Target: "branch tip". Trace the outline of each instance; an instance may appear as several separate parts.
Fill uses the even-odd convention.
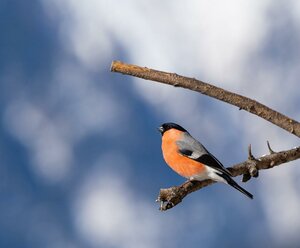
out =
[[[110,69],[111,72],[115,72],[116,64],[120,61],[112,61]]]
[[[252,153],[251,148],[251,144],[249,144],[248,149],[248,160],[250,160],[251,161],[256,160]]]
[[[269,141],[267,141],[267,144],[269,151],[270,154],[274,154],[275,153],[273,149],[272,151],[272,148],[270,146]]]
[[[178,198],[178,192],[180,188],[180,186],[178,187],[175,186],[167,189],[160,189],[159,195],[156,201],[157,202],[161,203],[160,204],[159,210],[161,211],[165,211],[172,208],[182,201],[179,196]]]

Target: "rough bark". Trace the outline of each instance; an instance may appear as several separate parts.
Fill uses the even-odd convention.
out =
[[[111,67],[111,71],[129,75],[178,87],[186,88],[231,104],[260,117],[289,132],[300,138],[300,123],[264,105],[256,101],[241,95],[233,93],[223,89],[193,78],[186,77],[175,74],[151,69],[134,65],[126,64],[119,61],[113,61]],[[300,158],[300,147],[294,148],[286,151],[276,152],[273,151],[267,142],[270,154],[259,158],[255,159],[251,152],[251,146],[249,146],[248,153],[248,159],[245,161],[228,168],[234,176],[244,175],[242,181],[244,182],[248,181],[251,177],[258,177],[259,170],[265,169],[269,169],[274,167]],[[160,210],[167,210],[177,205],[189,194],[204,187],[214,183],[212,180],[206,180],[204,181],[187,181],[181,185],[168,188],[169,189],[161,189],[157,201],[160,201]]]
[[[274,152],[270,150],[271,154],[255,159],[252,155],[250,150],[248,160],[228,168],[234,177],[241,175],[247,175],[247,181],[252,177],[258,177],[258,171],[272,168],[275,166],[289,162],[300,158],[300,147],[297,147],[286,151]],[[169,189],[161,189],[157,201],[161,202],[160,210],[164,211],[169,209],[175,206],[180,203],[183,199],[185,197],[189,194],[204,187],[216,183],[211,180],[200,181],[187,181],[181,185],[168,188]]]
[[[151,69],[134,65],[123,63],[119,61],[113,61],[111,67],[111,71],[129,75],[141,78],[175,86],[176,87],[180,87],[192,90],[228,103],[238,107],[262,118],[295,135],[300,137],[300,123],[260,103],[256,101],[241,95],[233,93],[223,89],[196,79],[182,76],[172,73],[165,72]]]

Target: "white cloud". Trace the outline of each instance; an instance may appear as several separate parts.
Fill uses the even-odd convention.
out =
[[[180,1],[174,1],[170,4],[153,1],[149,3],[131,0],[119,2],[113,1],[96,1],[92,0],[81,2],[71,0],[44,2],[49,12],[59,12],[62,40],[66,47],[82,61],[84,65],[93,67],[100,63],[106,61],[114,52],[114,41],[123,48],[135,63],[173,70],[185,68],[184,71],[190,73],[201,70],[201,75],[220,75],[219,79],[223,79],[233,67],[238,72],[242,61],[257,45],[261,41],[266,27],[263,23],[269,2],[267,0],[256,3],[242,2],[234,0],[224,2],[216,1],[191,1],[188,5]]]
[[[113,128],[118,119],[123,118],[123,125],[126,125],[126,119],[130,115],[130,111],[126,107],[126,103],[120,104],[114,93],[109,90],[101,88],[96,84],[104,84],[101,81],[96,83],[91,80],[85,71],[74,65],[72,65],[66,62],[58,65],[53,79],[49,79],[49,88],[42,100],[31,95],[20,87],[19,91],[23,93],[14,97],[9,101],[4,117],[4,122],[8,131],[29,151],[29,157],[33,172],[47,182],[56,183],[66,178],[70,173],[74,160],[73,147],[83,138],[91,134],[100,133],[105,131],[108,136],[111,132],[106,132],[107,128]],[[113,131],[110,135],[116,135]]]
[[[93,247],[105,246],[112,247],[128,247],[132,248],[139,247],[178,247],[178,242],[175,237],[183,240],[191,234],[197,242],[205,241],[207,245],[213,241],[210,238],[216,225],[224,222],[224,220],[211,211],[210,203],[206,202],[189,199],[190,203],[184,208],[173,209],[168,212],[162,212],[158,211],[158,206],[153,199],[149,199],[149,195],[143,195],[142,191],[136,189],[129,183],[131,175],[128,164],[125,158],[120,155],[121,153],[116,151],[112,151],[99,158],[96,165],[93,170],[89,171],[86,177],[79,186],[74,199],[73,212],[76,228],[81,238]],[[206,226],[201,231],[202,235],[199,238],[199,222]]]
[[[300,199],[298,190],[300,185],[298,180],[296,180],[295,174],[297,174],[299,161],[286,164],[260,173],[260,180],[257,181],[257,188],[260,193],[259,197],[264,207],[265,214],[267,218],[268,224],[274,240],[281,243],[279,244],[286,245],[289,241],[297,240],[297,231],[300,227],[300,216],[298,213],[300,206]],[[270,140],[272,148],[276,151],[291,149],[296,143],[296,138],[295,138],[276,127],[271,127],[263,121],[251,121],[244,119],[243,124],[247,132],[249,144],[251,142],[256,155],[260,156],[268,151],[267,148],[266,141]]]
[[[67,62],[66,62],[59,65],[56,71],[57,72],[53,80],[51,93],[56,105],[62,104],[57,111],[57,118],[61,120],[66,126],[65,132],[69,134],[69,138],[75,141],[90,133],[103,131],[108,128],[114,126],[113,123],[122,118],[125,119],[125,116],[129,116],[130,112],[125,103],[120,104],[119,100],[113,92],[102,86],[108,82],[103,82],[103,79],[99,79],[99,81],[95,82],[84,69],[80,68],[80,66],[71,65]]]
[[[132,0],[124,1],[102,1],[90,0],[83,2],[72,0],[45,2],[50,14],[59,11],[62,41],[68,51],[76,56],[87,69],[98,70],[99,66],[118,58],[111,58],[117,46],[123,48],[129,58],[129,62],[188,75],[208,81],[219,82],[225,87],[262,101],[266,104],[282,110],[295,109],[294,116],[299,116],[299,110],[293,107],[298,96],[297,90],[299,74],[298,65],[294,64],[284,72],[281,65],[265,62],[262,53],[257,57],[253,54],[262,52],[272,25],[276,25],[276,20],[270,20],[269,11],[273,4],[270,0],[260,1],[193,1],[188,4],[181,1],[163,2],[155,0],[150,3]],[[198,97],[182,90],[135,80],[134,86],[138,94],[160,114],[171,119],[184,120],[191,126],[202,124],[201,130],[217,130],[216,135],[221,134],[224,127],[220,127],[205,107],[201,106]],[[276,170],[268,172],[268,178],[259,186],[261,194],[267,197],[262,198],[274,239],[282,239],[287,232],[299,226],[300,220],[295,210],[299,205],[300,198],[293,189],[299,184],[289,181],[296,168],[292,167],[281,174],[282,180],[289,183],[283,183],[280,188],[284,194],[278,201],[270,199],[267,195],[275,196],[278,189],[272,182],[276,181]],[[227,113],[233,127],[245,129],[240,143],[252,143],[257,151],[265,151],[265,140],[270,139],[272,143],[285,149],[294,146],[295,142],[292,138],[287,138],[288,134],[280,131],[257,119],[249,116],[241,118],[241,113],[234,108]],[[107,193],[98,185],[101,190],[93,191],[96,186],[89,186],[86,199],[89,204],[81,206],[82,216],[86,216],[88,221],[84,223],[86,236],[90,235],[97,241],[97,228],[101,230],[101,235],[111,243],[108,229],[119,230],[114,222],[110,225],[100,219],[96,221],[88,210],[94,204],[104,211],[115,206],[111,197],[107,203],[100,203],[97,198]],[[130,204],[127,198],[132,199],[131,193],[124,198],[119,186],[112,184],[110,195],[118,196],[127,213],[125,216],[116,216],[120,221],[124,219],[132,223],[134,231],[136,223],[131,212],[127,209]],[[282,215],[274,214],[278,209],[286,209],[286,202],[293,202],[293,210]],[[300,8],[297,1],[289,1],[290,7],[295,19]],[[132,233],[123,232],[120,239],[131,239]],[[149,238],[141,235],[141,239],[148,239]],[[90,119],[87,111],[86,120]]]
[[[111,154],[99,160],[95,169],[90,172],[80,187],[74,203],[74,213],[75,223],[79,233],[88,243],[94,247],[104,246],[115,247],[161,247],[160,243],[163,236],[161,229],[166,225],[159,216],[160,214],[155,205],[154,201],[151,203],[142,199],[143,197],[134,195],[133,190],[128,184],[126,174],[126,161],[122,157]],[[116,170],[115,165],[118,165],[120,170]]]
[[[300,227],[300,220],[299,211],[300,207],[299,192],[299,183],[296,176],[294,176],[295,172],[295,167],[292,165],[300,162],[295,162],[291,163],[283,168],[277,168],[268,173],[263,176],[263,180],[260,186],[265,193],[262,201],[265,207],[266,214],[269,222],[269,226],[274,235],[274,239],[281,244],[286,244],[287,240],[293,241],[294,240],[296,241],[298,237],[298,231]]]
[[[31,157],[33,169],[38,175],[48,179],[51,181],[56,181],[62,179],[68,171],[72,160],[72,153],[68,141],[65,140],[63,135],[52,120],[47,116],[41,108],[31,103],[27,100],[23,99],[24,100],[16,100],[8,106],[4,119],[7,128],[31,153]]]
[[[131,62],[151,67],[173,71],[194,76],[201,75],[201,78],[209,78],[215,81],[224,82],[229,87],[235,87],[240,81],[245,61],[263,40],[267,27],[264,23],[266,18],[265,14],[268,9],[269,1],[252,2],[228,1],[224,2],[214,1],[193,1],[188,4],[176,1],[169,4],[155,1],[150,4],[134,0],[118,2],[112,1],[89,1],[81,2],[70,0],[63,1],[45,2],[48,10],[53,12],[53,8],[60,13],[62,42],[82,63],[86,68],[99,70],[99,66],[110,60],[117,59],[113,57],[115,44],[125,50]],[[205,122],[209,117],[203,118],[202,114],[208,111],[204,108],[199,110],[199,102],[196,95],[192,96],[184,91],[158,85],[143,83],[136,79],[135,88],[140,96],[171,119],[182,119],[189,120],[188,124]],[[207,121],[207,129],[211,128],[212,121]],[[195,108],[200,114],[196,114]]]

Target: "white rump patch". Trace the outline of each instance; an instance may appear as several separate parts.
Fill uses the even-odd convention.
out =
[[[217,170],[207,166],[206,168],[206,172],[199,174],[200,175],[195,175],[189,178],[191,180],[204,181],[202,180],[210,179],[214,181],[226,183],[227,185],[227,181],[218,174],[219,173]]]

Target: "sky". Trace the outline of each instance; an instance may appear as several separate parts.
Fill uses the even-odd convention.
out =
[[[299,121],[300,35],[300,2],[295,0],[263,1],[237,0],[146,1],[130,0],[119,1],[91,0],[34,0],[30,1],[0,0],[0,7],[0,202],[0,247],[65,247],[69,248],[94,247],[122,248],[151,247],[297,247],[299,243],[300,217],[300,173],[299,160],[260,173],[260,177],[243,184],[236,178],[255,198],[250,200],[235,190],[223,184],[215,184],[189,195],[181,204],[165,212],[160,212],[155,202],[159,189],[181,184],[184,180],[170,169],[163,160],[161,152],[161,138],[156,128],[165,122],[175,122],[183,126],[227,167],[247,159],[247,146],[251,143],[254,156],[268,154],[267,139],[275,151],[286,150],[299,145],[297,138],[283,130],[245,111],[194,92],[110,72],[111,61],[116,60],[196,78],[234,92],[250,97]]]

